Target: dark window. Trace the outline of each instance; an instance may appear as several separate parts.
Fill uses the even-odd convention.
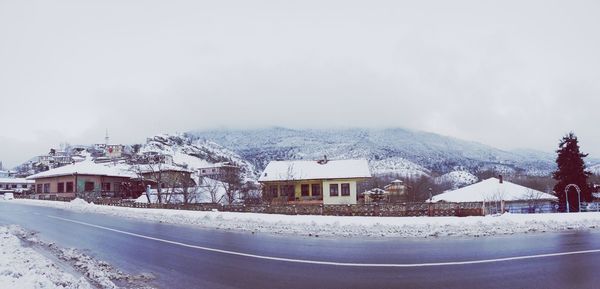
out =
[[[64,183],[62,182],[60,183],[58,183],[57,188],[57,192],[60,193],[64,193],[64,188],[65,190]]]
[[[16,189],[17,187],[16,183],[15,185],[14,183],[12,186],[13,189]]]
[[[28,185],[26,184],[22,184],[21,187],[24,188],[28,188]]]
[[[84,187],[84,191],[87,192],[94,191],[94,182],[85,182]]]
[[[311,188],[312,190],[312,196],[320,196],[321,194],[321,188],[320,184],[312,184]]]
[[[42,184],[37,184],[36,187],[36,192],[38,193],[42,193]]]
[[[278,197],[278,186],[274,185],[273,185],[269,187],[269,191],[272,197]]]
[[[337,196],[339,195],[338,188],[338,184],[330,184],[330,196]]]
[[[308,184],[301,184],[301,196],[310,196],[310,188]]]
[[[342,183],[341,186],[341,195],[344,196],[350,196],[350,184],[348,183]]]
[[[66,185],[66,192],[70,193],[74,191],[74,189],[73,182],[67,182]]]
[[[50,193],[50,184],[48,183],[46,184],[44,184],[43,187],[43,192],[46,193]]]
[[[102,183],[102,190],[105,191],[111,191],[111,183]]]
[[[294,185],[284,185],[282,189],[283,189],[283,194],[287,196],[294,196]]]

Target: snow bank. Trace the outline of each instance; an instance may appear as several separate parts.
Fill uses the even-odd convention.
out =
[[[73,199],[70,203],[74,205],[86,205],[88,204],[85,200],[78,198],[74,198],[76,199]]]
[[[62,248],[53,243],[42,241],[35,233],[29,232],[18,226],[0,227],[0,288],[71,288],[75,289],[84,288],[113,289],[122,288],[114,283],[114,280],[128,288],[134,289],[138,288],[153,289],[146,283],[154,278],[151,274],[145,273],[138,275],[129,275],[117,269],[106,262],[97,260],[73,248]],[[47,256],[54,256],[56,260],[50,260],[39,252],[45,251]],[[22,241],[29,244],[31,248],[22,247]],[[79,277],[74,276],[78,271]],[[70,273],[64,271],[72,269]],[[25,270],[27,274],[20,272]]]
[[[20,239],[16,235],[11,232],[11,228],[4,226],[0,226],[0,288],[50,288],[89,289],[94,288],[89,284],[84,277],[77,277],[71,274],[65,272],[46,257],[32,249],[23,246]]]
[[[421,238],[447,236],[484,236],[536,232],[551,232],[574,229],[585,230],[600,228],[600,213],[593,212],[585,213],[557,214],[506,214],[499,216],[471,217],[366,217],[354,216],[350,217],[289,215],[202,211],[169,210],[163,209],[143,209],[93,205],[79,205],[68,203],[33,200],[16,200],[16,202],[24,204],[54,207],[82,212],[99,213],[123,217],[140,219],[149,221],[199,226],[203,228],[284,234],[337,237],[394,237]]]

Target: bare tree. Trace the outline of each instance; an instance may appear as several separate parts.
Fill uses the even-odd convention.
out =
[[[505,193],[500,191],[497,191],[492,194],[485,197],[484,200],[486,204],[486,209],[488,209],[490,213],[494,214],[498,213],[502,213],[503,202],[505,198]]]
[[[523,196],[527,203],[528,207],[528,212],[531,213],[535,213],[536,208],[541,204],[541,201],[544,193],[540,191],[529,189],[524,196]]]
[[[221,181],[219,182],[222,186],[224,190],[225,195],[224,196],[227,204],[233,204],[238,197],[239,197],[239,193],[242,187],[242,181],[240,172],[237,170],[226,170],[221,177]]]
[[[211,203],[216,204],[221,202],[224,196],[220,193],[222,189],[223,186],[221,185],[219,181],[213,179],[201,177],[199,183],[200,188],[200,192],[209,194],[210,201]]]

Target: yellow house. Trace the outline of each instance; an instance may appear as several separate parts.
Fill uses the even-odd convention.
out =
[[[357,204],[357,184],[371,177],[367,160],[329,160],[325,159],[317,161],[273,161],[269,163],[259,178],[259,182],[263,185],[263,194],[270,197],[277,202],[290,202],[336,204]]]

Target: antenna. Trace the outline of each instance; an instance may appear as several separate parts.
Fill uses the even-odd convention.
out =
[[[106,129],[105,142],[106,146],[107,145],[109,144],[109,140],[108,129]]]

